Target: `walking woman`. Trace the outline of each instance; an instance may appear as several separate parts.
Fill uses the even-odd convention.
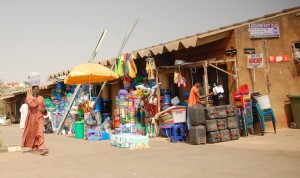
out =
[[[22,147],[26,147],[30,149],[33,153],[37,153],[41,155],[44,155],[50,152],[49,151],[45,146],[44,143],[44,117],[47,113],[46,109],[45,108],[44,98],[41,96],[39,96],[39,87],[37,86],[33,86],[32,89],[32,96],[30,95],[29,94],[26,98],[26,102],[28,105],[28,112],[23,135],[22,142]]]

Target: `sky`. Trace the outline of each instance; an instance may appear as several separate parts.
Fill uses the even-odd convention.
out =
[[[108,30],[98,51],[95,61],[113,58],[117,55],[129,26],[138,18],[139,20],[122,53],[133,51],[191,35],[229,25],[283,10],[283,9],[300,6],[300,0],[202,0],[107,0],[0,0],[0,80],[7,82],[21,82],[28,81],[28,75],[32,72],[39,72],[41,76],[41,81],[46,83],[47,75],[70,69],[89,60],[103,30]]]

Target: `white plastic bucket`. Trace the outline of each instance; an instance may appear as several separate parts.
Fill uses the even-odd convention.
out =
[[[270,101],[268,95],[262,95],[264,96],[260,96],[255,98],[257,101],[261,110],[270,109],[271,107]]]
[[[40,73],[38,72],[32,72],[28,77],[30,80],[31,86],[39,86],[40,84]]]

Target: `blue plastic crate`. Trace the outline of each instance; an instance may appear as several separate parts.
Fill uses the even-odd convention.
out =
[[[110,138],[110,133],[104,131],[103,133],[102,131],[102,135],[101,139],[104,140],[109,140]]]
[[[87,140],[92,141],[97,141],[101,140],[102,136],[102,134],[100,130],[96,130],[90,129],[87,131]]]

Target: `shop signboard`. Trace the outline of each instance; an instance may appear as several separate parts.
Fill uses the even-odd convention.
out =
[[[252,54],[248,55],[247,69],[248,68],[262,68],[263,66],[263,54]]]
[[[230,56],[235,55],[237,54],[237,50],[235,49],[231,49],[233,50],[229,50],[225,51],[225,53],[227,56],[232,55]]]
[[[269,63],[280,62],[286,62],[290,60],[290,57],[286,55],[278,55],[276,56],[268,56],[268,61]]]
[[[271,23],[254,23],[249,25],[250,37],[251,38],[253,39],[258,38],[276,38],[280,37],[279,24],[278,22],[273,22]]]
[[[255,54],[255,48],[244,48],[244,54]]]

